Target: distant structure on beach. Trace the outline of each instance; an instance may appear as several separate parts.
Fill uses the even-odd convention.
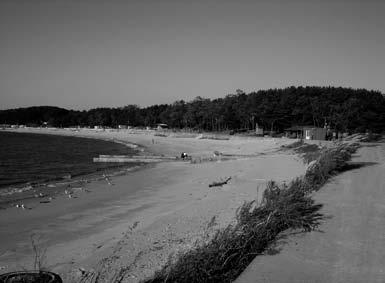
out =
[[[160,123],[156,125],[158,127],[156,127],[158,130],[167,129],[169,128],[167,124],[161,123]]]
[[[303,128],[304,134],[304,138],[307,140],[326,140],[326,136],[327,130],[326,128],[310,127],[305,127]]]
[[[262,136],[264,135],[264,131],[263,128],[258,125],[258,123],[256,123],[255,130],[255,134],[258,136]]]
[[[285,129],[286,136],[292,138],[303,138],[307,140],[326,140],[327,133],[327,129],[326,128],[322,128],[311,126],[292,126],[292,127]]]

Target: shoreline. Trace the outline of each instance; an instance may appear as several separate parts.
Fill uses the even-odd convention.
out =
[[[112,177],[113,186],[109,186],[104,179],[85,184],[83,189],[74,193],[74,198],[69,199],[67,195],[61,194],[51,203],[39,204],[31,210],[8,209],[0,211],[0,225],[9,229],[0,234],[2,242],[0,253],[0,272],[13,271],[19,266],[29,267],[32,258],[29,235],[30,232],[38,232],[43,238],[41,245],[47,249],[48,269],[60,274],[66,282],[76,282],[80,267],[91,272],[99,272],[105,280],[100,282],[109,282],[109,277],[123,266],[129,267],[131,276],[127,282],[136,282],[148,276],[165,263],[170,255],[189,248],[212,232],[234,220],[235,211],[243,201],[255,198],[260,200],[266,180],[288,181],[304,172],[306,166],[297,156],[276,151],[282,145],[294,141],[284,139],[244,138],[235,137],[228,140],[200,139],[193,137],[158,137],[154,133],[142,134],[123,132],[100,132],[84,131],[75,135],[80,136],[125,140],[142,145],[151,152],[155,154],[177,155],[184,151],[195,158],[208,157],[216,150],[225,154],[236,154],[241,157],[226,161],[188,163],[174,162],[158,163],[122,176]],[[228,184],[218,188],[209,188],[210,183],[229,176],[233,177]],[[63,130],[53,132],[71,136],[75,133]]]
[[[62,192],[67,188],[73,186],[79,187],[86,183],[88,183],[102,180],[106,177],[114,177],[126,174],[133,171],[138,170],[143,167],[148,166],[148,164],[139,164],[134,166],[123,163],[119,164],[113,165],[102,170],[97,170],[88,173],[70,174],[69,177],[61,177],[57,176],[56,178],[15,183],[0,187],[0,208],[4,209],[23,201],[29,202],[31,199],[39,197],[44,199],[55,197],[58,193]],[[137,144],[128,141],[105,138],[91,137],[86,135],[82,136],[74,134],[69,136],[82,139],[95,139],[125,145],[136,152],[134,153],[145,152],[144,148]],[[14,133],[25,134],[48,135],[54,135],[59,137],[64,136],[62,132],[58,133],[45,132],[44,129],[35,128],[22,131],[9,128],[10,129],[1,129],[0,131]]]

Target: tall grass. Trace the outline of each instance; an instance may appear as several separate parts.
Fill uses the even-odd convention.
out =
[[[306,164],[307,164],[317,159],[321,154],[322,149],[318,146],[315,144],[310,144],[304,143],[303,139],[290,144],[281,146],[281,149],[286,150],[292,150],[296,153],[299,154]]]
[[[180,255],[176,261],[170,262],[160,270],[155,273],[153,277],[143,281],[147,283],[154,282],[230,282],[236,279],[255,257],[264,253],[276,240],[279,234],[288,229],[299,229],[303,231],[310,231],[316,228],[324,218],[319,211],[323,205],[314,202],[309,195],[310,192],[317,190],[334,174],[342,170],[350,158],[352,153],[356,151],[358,145],[341,145],[331,149],[325,149],[315,163],[308,169],[303,177],[295,179],[288,185],[279,185],[272,181],[268,183],[264,193],[262,202],[259,206],[253,201],[244,203],[237,211],[237,221],[235,225],[230,225],[226,228],[218,231],[210,241],[199,245],[194,249]]]
[[[303,139],[301,139],[299,140],[289,144],[282,145],[281,148],[284,149],[293,149],[303,145],[304,143]]]

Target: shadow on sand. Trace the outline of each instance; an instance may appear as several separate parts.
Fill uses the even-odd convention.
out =
[[[343,167],[339,169],[341,170],[338,170],[338,173],[340,173],[353,170],[358,169],[369,166],[373,166],[378,164],[380,163],[374,162],[349,162]]]

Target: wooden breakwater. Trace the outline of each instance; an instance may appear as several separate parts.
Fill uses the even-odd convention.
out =
[[[257,157],[263,155],[262,153],[258,154],[245,155],[239,154],[232,154],[216,153],[212,156],[210,155],[194,157],[189,156],[183,159],[183,158],[175,156],[153,155],[99,155],[99,157],[93,158],[93,162],[108,162],[123,163],[127,162],[138,163],[151,163],[155,162],[176,161],[182,161],[194,163],[210,162],[231,160],[241,158],[248,158]]]
[[[99,157],[97,157],[93,158],[93,162],[114,162],[118,163],[131,162],[136,162],[149,163],[153,162],[170,161],[183,160],[183,159],[173,156],[156,156],[148,155],[150,156],[140,155],[99,155]]]

